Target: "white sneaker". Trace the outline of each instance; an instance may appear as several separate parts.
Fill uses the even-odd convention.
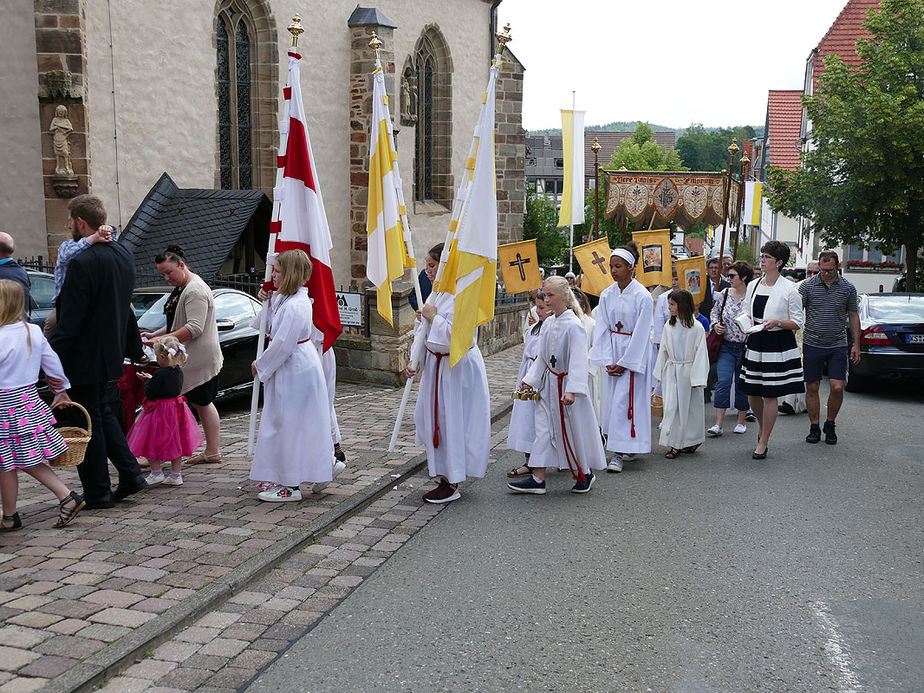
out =
[[[607,466],[607,471],[613,473],[619,473],[623,471],[623,464],[622,459],[617,453],[611,460]]]
[[[146,477],[146,481],[148,485],[152,485],[159,484],[165,481],[165,476],[162,471],[160,472],[152,472]]]
[[[263,501],[272,502],[292,502],[302,500],[301,491],[297,488],[293,489],[286,486],[278,486],[270,490],[264,491],[258,494],[258,498]]]
[[[746,432],[747,428],[746,425],[742,424],[737,424],[734,429],[734,433],[738,434],[742,434]]]
[[[183,484],[183,480],[181,474],[177,473],[169,473],[163,480],[163,485],[179,486]]]
[[[714,437],[718,437],[723,435],[723,429],[717,425],[713,425],[706,431],[709,436]]]
[[[339,461],[335,461],[333,467],[333,471],[332,476],[335,478],[343,471],[346,469],[346,463]]]

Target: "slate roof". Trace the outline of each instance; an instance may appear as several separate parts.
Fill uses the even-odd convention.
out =
[[[824,57],[834,54],[839,54],[846,64],[852,68],[859,67],[861,61],[856,52],[856,40],[870,35],[861,26],[866,19],[869,9],[878,9],[881,0],[849,0],[843,9],[814,50],[815,58],[812,78],[813,82],[813,93],[817,93],[818,81],[824,69]]]
[[[563,166],[555,166],[555,161],[563,157],[562,135],[534,135],[526,137],[526,142],[530,150],[526,170],[528,178],[563,178]],[[584,140],[585,179],[592,179],[594,175],[594,158],[592,148],[595,136],[601,146],[598,157],[599,165],[606,165],[623,140],[633,136],[635,132],[591,131],[585,129]],[[652,140],[667,149],[673,149],[675,145],[675,135],[673,131],[663,132],[653,132]]]
[[[609,163],[614,153],[624,139],[632,137],[635,132],[597,132],[585,130],[584,139],[585,179],[594,179],[594,159],[592,146],[596,137],[601,147],[598,155],[599,164],[603,166]],[[668,150],[672,150],[675,146],[675,131],[657,131],[652,133],[652,141]]]
[[[802,90],[769,90],[765,136],[765,150],[769,156],[769,165],[795,171],[800,165],[802,104],[801,104]]]
[[[255,221],[254,236],[257,253],[265,257],[272,203],[262,190],[234,190],[180,189],[165,172],[151,189],[131,218],[120,236],[120,240],[131,247],[136,263],[136,286],[150,286],[164,283],[153,261],[154,257],[165,249],[168,244],[177,244],[182,247],[192,269],[208,283],[217,276],[222,265],[229,256],[233,247],[250,222]]]

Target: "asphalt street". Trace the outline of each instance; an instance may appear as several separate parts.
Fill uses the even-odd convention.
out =
[[[924,511],[924,431],[921,387],[885,385],[872,394],[849,395],[839,421],[839,445],[806,445],[807,416],[780,417],[765,462],[749,459],[757,429],[708,441],[698,453],[667,461],[659,447],[617,475],[602,473],[589,495],[570,494],[570,475],[550,473],[546,496],[513,495],[506,490],[504,473],[522,458],[498,445],[486,478],[467,485],[462,500],[453,503],[258,678],[248,690],[361,691],[839,691],[924,691]]]

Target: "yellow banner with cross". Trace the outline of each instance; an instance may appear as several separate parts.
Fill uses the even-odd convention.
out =
[[[583,273],[580,289],[586,293],[598,296],[607,288],[614,283],[610,270],[609,262],[611,250],[606,237],[573,248],[574,254],[579,263]]]
[[[540,288],[542,283],[539,267],[536,243],[535,239],[497,246],[498,257],[505,289],[508,295]]]

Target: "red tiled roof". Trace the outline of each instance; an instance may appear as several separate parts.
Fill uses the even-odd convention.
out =
[[[584,146],[585,178],[594,178],[594,158],[592,147],[595,137],[599,142],[601,148],[598,154],[598,161],[601,166],[605,166],[610,162],[612,155],[618,148],[622,140],[633,136],[634,132],[597,131],[584,130]],[[652,141],[668,150],[675,149],[675,131],[657,131],[652,133]]]
[[[866,19],[869,10],[878,8],[882,0],[849,0],[844,8],[835,20],[816,48],[813,75],[813,93],[817,92],[818,80],[824,69],[824,58],[833,54],[838,54],[849,67],[854,68],[858,67],[861,61],[856,52],[856,40],[870,35],[861,26]]]
[[[801,105],[802,90],[770,90],[768,95],[766,144],[769,154],[769,165],[794,170],[800,167],[802,103]]]
[[[742,155],[746,155],[750,162],[749,167],[752,172],[757,164],[755,160],[755,152],[754,143],[751,139],[746,139],[741,143]]]

